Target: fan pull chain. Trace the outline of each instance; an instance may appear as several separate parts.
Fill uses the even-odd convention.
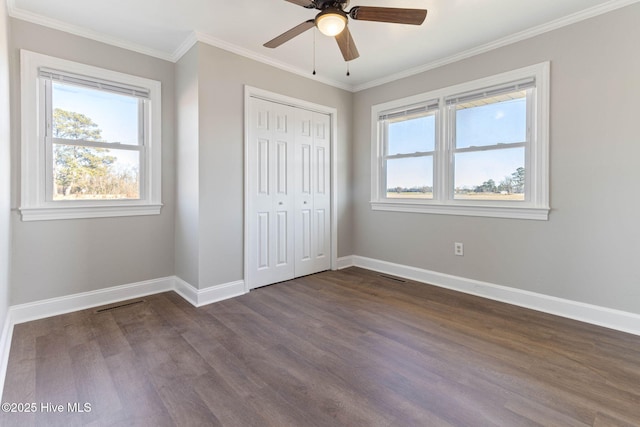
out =
[[[347,37],[347,52],[349,52],[349,57],[350,55],[350,46],[351,36]],[[350,76],[349,63],[349,61],[346,61],[347,70],[346,75],[348,77]]]
[[[313,32],[313,71],[312,75],[316,75],[316,30],[314,27]]]

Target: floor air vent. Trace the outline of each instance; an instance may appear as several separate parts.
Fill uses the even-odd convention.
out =
[[[135,305],[142,304],[146,302],[146,300],[142,299],[143,300],[138,300],[130,302],[117,304],[103,307],[95,310],[94,313],[98,314],[101,313],[110,311]]]
[[[383,274],[379,274],[380,277],[384,278],[398,282],[402,283],[406,283],[406,280],[405,280],[398,278],[390,276],[385,275]]]

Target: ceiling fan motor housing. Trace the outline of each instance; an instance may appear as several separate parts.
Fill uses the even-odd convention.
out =
[[[350,0],[315,0],[306,8],[314,8],[320,10],[324,10],[328,8],[335,8],[341,10],[348,6]]]

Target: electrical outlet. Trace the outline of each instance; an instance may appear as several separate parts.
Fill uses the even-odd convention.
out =
[[[454,245],[454,254],[457,256],[463,256],[464,254],[464,247],[463,243],[457,242],[455,242]]]

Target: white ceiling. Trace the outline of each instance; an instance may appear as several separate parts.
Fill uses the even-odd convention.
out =
[[[7,0],[10,16],[60,29],[169,60],[176,61],[198,40],[343,88],[356,91],[519,40],[630,4],[640,0],[352,0],[349,8],[356,5],[413,8],[427,8],[428,14],[423,26],[404,25],[350,20],[350,28],[360,54],[359,58],[350,62],[350,76],[346,77],[346,66],[335,41],[312,29],[275,49],[263,48],[263,43],[298,24],[314,17],[317,10],[309,10],[283,0],[55,0]],[[316,76],[312,77],[314,32],[316,32]]]

